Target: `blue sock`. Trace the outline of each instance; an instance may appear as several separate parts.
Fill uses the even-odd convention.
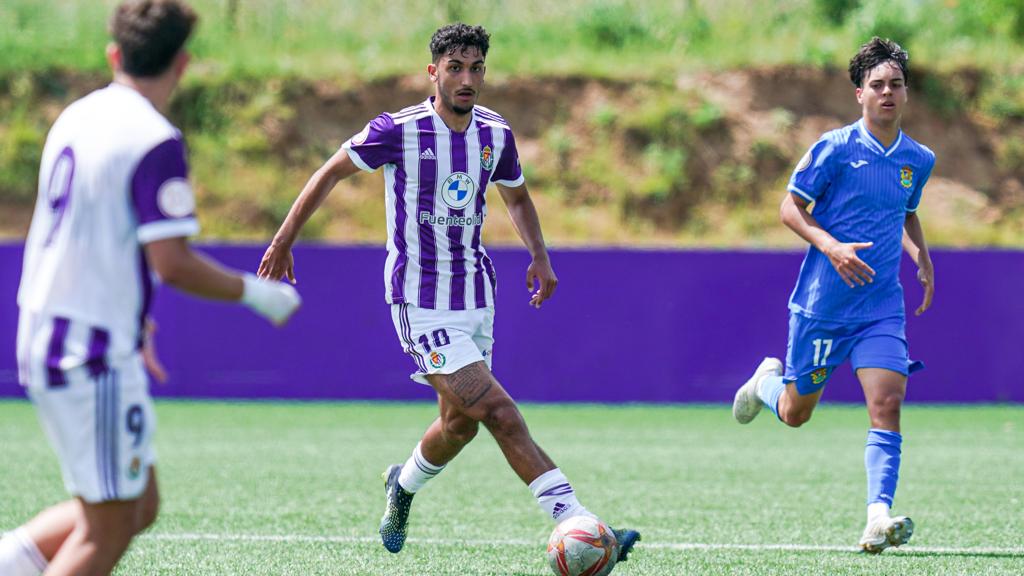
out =
[[[872,428],[868,433],[865,451],[865,465],[867,473],[867,504],[881,502],[891,507],[897,486],[900,463],[902,438],[901,433]]]
[[[762,380],[758,390],[758,396],[767,407],[769,407],[778,419],[778,401],[786,386],[782,376],[767,376]]]

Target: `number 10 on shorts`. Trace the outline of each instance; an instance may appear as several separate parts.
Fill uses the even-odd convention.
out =
[[[825,366],[832,349],[833,339],[814,339],[813,343],[815,350],[813,364],[816,367],[821,366]]]
[[[432,334],[435,347],[439,348],[450,344],[450,339],[445,329],[442,328],[434,331]],[[426,353],[430,353],[431,351],[430,341],[425,334],[420,336],[417,340],[422,346]]]

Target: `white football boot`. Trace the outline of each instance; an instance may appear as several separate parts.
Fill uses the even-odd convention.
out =
[[[750,379],[738,389],[735,395],[732,410],[733,417],[741,424],[746,424],[753,420],[761,410],[763,403],[758,395],[760,384],[763,378],[770,376],[780,376],[783,372],[783,366],[779,359],[767,356],[759,365]]]
[[[875,554],[881,553],[885,549],[889,547],[898,547],[908,542],[914,532],[914,523],[909,517],[901,516],[893,517],[883,516],[868,522],[859,544],[864,552]]]

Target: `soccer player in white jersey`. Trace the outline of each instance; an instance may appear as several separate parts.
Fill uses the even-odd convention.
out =
[[[385,547],[396,554],[403,548],[412,496],[434,477],[474,438],[481,423],[491,432],[514,471],[529,486],[543,511],[555,522],[589,512],[578,502],[570,482],[532,438],[514,401],[491,373],[495,283],[494,269],[481,241],[481,230],[487,214],[485,191],[490,183],[496,184],[519,234],[533,258],[526,275],[527,287],[532,293],[529,303],[538,308],[552,295],[557,283],[543,240],[538,216],[525,184],[512,131],[500,114],[476,104],[483,85],[489,37],[484,28],[452,23],[437,30],[430,41],[432,60],[426,69],[435,91],[429,99],[395,113],[382,113],[348,141],[308,180],[261,262],[259,276],[277,280],[285,276],[294,281],[291,248],[301,228],[338,181],[359,172],[384,168],[388,239],[384,279],[386,296],[400,343],[417,365],[412,379],[435,388],[440,413],[404,464],[395,464],[384,471],[387,505],[379,530]],[[618,530],[622,562],[640,535],[634,530]]]
[[[913,140],[900,130],[901,116],[908,97],[908,55],[897,43],[877,38],[862,46],[850,62],[849,71],[863,115],[857,123],[824,134],[797,165],[781,208],[781,220],[810,245],[790,301],[790,322],[785,371],[779,359],[767,357],[734,396],[733,415],[741,423],[749,423],[765,405],[788,426],[798,427],[808,421],[833,370],[849,358],[865,394],[870,422],[865,451],[867,478],[867,524],[859,545],[872,554],[908,542],[915,524],[906,516],[890,516],[899,473],[902,438],[899,419],[909,374],[923,366],[909,360],[902,286],[898,278],[902,246],[916,263],[925,294],[918,315],[930,308],[934,287],[934,273],[917,208],[936,159],[931,150]]]
[[[135,0],[118,5],[109,25],[115,41],[106,50],[115,81],[70,105],[54,123],[43,150],[37,203],[27,241],[18,301],[20,308],[17,351],[19,378],[36,407],[44,429],[59,458],[65,484],[73,499],[49,508],[0,541],[0,575],[109,575],[134,536],[154,521],[159,504],[152,439],[156,422],[145,367],[163,377],[148,344],[145,326],[152,291],[151,268],[164,283],[200,297],[244,303],[276,324],[283,324],[300,303],[293,287],[225,270],[190,250],[186,238],[198,231],[181,133],[161,114],[190,60],[184,47],[197,18],[183,0]]]

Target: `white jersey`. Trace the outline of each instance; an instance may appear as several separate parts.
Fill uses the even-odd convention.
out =
[[[370,122],[363,131],[342,144],[352,161],[363,170],[372,171],[384,166],[388,242],[388,256],[385,268],[386,301],[393,304],[411,304],[425,309],[464,310],[493,306],[496,282],[493,266],[481,242],[481,233],[486,214],[486,189],[491,182],[513,187],[524,181],[511,128],[501,116],[479,105],[474,107],[466,132],[452,132],[437,114],[431,99],[393,114],[382,114]]]
[[[152,278],[141,246],[152,241],[195,234],[198,230],[181,133],[143,96],[131,88],[115,83],[88,95],[69,106],[52,126],[42,154],[38,197],[26,245],[18,302],[21,313],[18,338],[19,372],[24,376],[29,363],[45,362],[53,386],[62,385],[62,372],[82,365],[100,373],[106,365],[136,353],[141,342],[141,329],[152,295]]]

